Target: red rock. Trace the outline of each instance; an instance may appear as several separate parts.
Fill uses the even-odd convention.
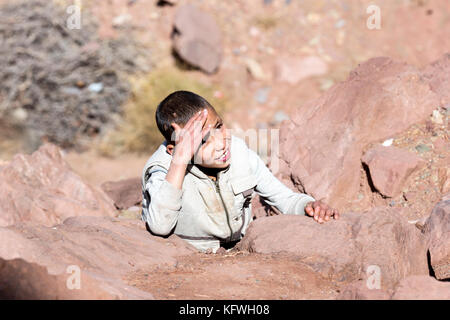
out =
[[[40,271],[36,271],[43,279],[43,283],[52,282],[52,286],[60,286],[56,282],[62,276],[67,277],[67,266],[79,266],[82,275],[97,281],[107,294],[122,298],[151,298],[151,294],[137,290],[130,290],[121,279],[129,273],[148,266],[163,264],[174,264],[179,256],[195,253],[196,249],[183,240],[175,236],[164,239],[160,237],[153,236],[147,232],[142,222],[108,217],[73,217],[65,220],[63,224],[52,227],[47,227],[31,223],[24,223],[6,227],[0,227],[0,258],[6,261],[21,259],[30,264],[37,264],[46,268],[49,275],[58,277],[48,277]],[[32,269],[29,279],[25,271],[21,277],[14,277],[3,270],[1,274],[2,278],[9,277],[7,282],[10,287],[22,288],[25,292],[17,292],[17,296],[27,296],[26,288],[20,284],[35,281]],[[34,286],[37,291],[32,294],[44,298],[53,297],[46,286]]]
[[[326,74],[328,71],[328,66],[325,61],[320,58],[315,56],[301,57],[284,56],[277,59],[275,66],[275,70],[276,80],[282,82],[286,82],[292,84],[296,84],[302,80],[314,76],[318,76]]]
[[[207,13],[202,11],[195,6],[190,4],[186,4],[177,8],[174,24],[173,42],[175,50],[181,58],[190,64],[203,70],[208,73],[212,73],[216,71],[220,64],[222,56],[222,38],[220,30],[212,16]]]
[[[311,218],[305,216],[281,215],[257,219],[251,224],[244,238],[238,245],[239,250],[268,254],[280,252],[284,252],[301,257],[302,262],[306,263],[322,275],[336,281],[348,283],[366,277],[367,267],[374,265],[379,266],[381,270],[381,289],[393,288],[397,281],[411,274],[428,274],[425,237],[413,226],[409,224],[394,208],[384,207],[379,207],[365,213],[344,213],[339,220],[333,220],[320,225]]]
[[[46,268],[34,263],[29,263],[21,259],[7,260],[0,259],[0,299],[17,300],[31,300],[80,299],[93,299],[97,300],[102,299],[112,299],[125,298],[127,296],[111,294],[94,279],[85,273],[80,273],[80,284],[82,284],[79,289],[69,289],[67,285],[67,279],[71,274],[51,275],[47,272]],[[152,297],[149,293],[146,298],[151,299]],[[128,287],[127,290],[132,289]]]
[[[423,73],[423,77],[429,81],[431,89],[437,93],[441,96],[441,105],[447,105],[450,101],[450,53],[443,55],[442,57],[425,68]]]
[[[120,210],[129,208],[133,206],[141,204],[142,200],[142,192],[141,179],[138,177],[118,181],[114,181],[106,182],[101,185],[102,190],[112,199],[116,208]]]
[[[390,294],[385,290],[373,288],[374,289],[369,289],[366,281],[356,281],[343,287],[337,298],[339,300],[390,300]]]
[[[60,223],[68,217],[85,215],[94,216],[112,216],[115,212],[112,203],[103,192],[87,184],[76,174],[72,171],[68,164],[64,161],[58,147],[47,143],[31,155],[17,154],[12,161],[0,170],[0,212],[0,226],[5,226],[24,221],[32,221],[49,226]]]
[[[438,180],[439,186],[441,193],[446,193],[450,191],[450,168],[448,167],[446,168],[439,168],[438,173]]]
[[[439,202],[433,209],[432,212],[426,222],[424,228],[424,232],[429,238],[429,245],[430,263],[433,269],[436,278],[442,280],[450,279],[450,199]]]
[[[428,118],[433,110],[439,103],[439,96],[431,90],[427,81],[421,78],[420,72],[415,68],[406,64],[395,62],[388,58],[374,58],[362,64],[352,72],[347,80],[334,86],[319,98],[308,103],[299,108],[285,125],[281,127],[280,136],[279,168],[287,168],[286,172],[275,172],[280,177],[287,177],[295,183],[298,190],[312,194],[316,198],[325,200],[340,209],[356,198],[360,187],[360,161],[364,147],[371,143],[383,141],[406,129],[413,124]]]
[[[367,151],[362,158],[362,162],[368,166],[371,180],[375,188],[383,195],[389,197],[394,197],[400,194],[407,181],[411,174],[425,165],[425,162],[418,156],[410,152],[394,147],[385,147],[380,145]]]
[[[446,282],[441,282],[429,276],[411,276],[402,280],[397,287],[392,297],[393,300],[450,300],[450,283]]]

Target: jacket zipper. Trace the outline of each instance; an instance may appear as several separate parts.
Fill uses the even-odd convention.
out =
[[[229,242],[230,240],[231,242],[233,233],[232,228],[230,223],[229,214],[226,206],[222,195],[220,191],[219,181],[218,180],[218,176],[217,178],[214,182],[216,190],[216,191],[219,195],[222,202],[223,207],[224,207],[227,219],[227,223],[230,230],[230,233]]]

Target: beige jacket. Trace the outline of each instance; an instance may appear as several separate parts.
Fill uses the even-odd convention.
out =
[[[144,167],[142,179],[143,203],[142,220],[146,222],[151,232],[157,235],[165,236],[173,232],[202,251],[210,249],[214,252],[219,248],[221,243],[241,240],[252,220],[251,205],[251,200],[256,192],[269,204],[286,214],[305,214],[304,209],[306,203],[315,200],[310,195],[295,193],[278,180],[269,170],[257,154],[248,147],[242,139],[232,136],[231,147],[231,159],[230,166],[218,175],[217,182],[207,176],[194,165],[189,165],[180,191],[165,180],[172,158],[166,151],[166,146],[164,142],[149,159]]]

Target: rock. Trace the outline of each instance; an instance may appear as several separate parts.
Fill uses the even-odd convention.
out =
[[[444,168],[439,168],[438,173],[438,180],[440,191],[444,194],[450,191],[450,168],[448,167]]]
[[[443,124],[444,120],[443,122],[443,117],[441,113],[440,114],[439,110],[433,110],[432,116],[431,117],[431,121],[434,123],[439,124]]]
[[[364,213],[344,213],[339,220],[333,220],[322,225],[316,222],[309,217],[292,215],[280,215],[256,219],[250,226],[244,238],[238,245],[239,250],[268,254],[283,252],[297,256],[305,263],[323,276],[338,282],[347,283],[366,278],[369,266],[379,266],[381,273],[381,290],[393,288],[399,280],[410,274],[428,274],[425,237],[412,225],[408,224],[396,209],[387,207],[379,207]]]
[[[278,111],[274,114],[272,123],[276,125],[277,125],[286,120],[288,120],[290,119],[289,115],[288,115],[282,111]]]
[[[450,142],[446,141],[443,137],[439,137],[433,142],[433,146],[436,153],[442,153],[442,154],[448,150],[450,150]]]
[[[328,71],[328,66],[325,61],[318,57],[314,56],[300,57],[302,58],[297,57],[285,56],[278,59],[275,64],[275,70],[276,80],[282,82],[286,82],[293,85],[296,84],[302,80],[314,76],[318,76],[326,74]]]
[[[137,289],[124,284],[120,281],[107,279],[102,279],[92,274],[88,271],[80,274],[80,287],[75,286],[70,277],[74,274],[70,267],[66,273],[57,275],[52,275],[48,273],[46,268],[37,264],[27,262],[22,259],[5,260],[0,258],[0,299],[17,300],[53,300],[57,299],[84,300],[88,299],[93,300],[108,299],[106,300],[127,299],[154,299],[152,294]]]
[[[411,174],[425,165],[425,161],[413,153],[394,147],[385,147],[381,145],[367,151],[363,156],[362,161],[367,167],[370,173],[370,178],[375,188],[383,195],[387,197],[394,197],[400,194],[407,181]]]
[[[350,204],[359,192],[361,179],[360,172],[361,165],[360,161],[364,147],[372,143],[381,142],[405,130],[413,124],[428,119],[432,111],[439,103],[439,96],[430,89],[429,85],[416,68],[402,63],[395,62],[388,58],[374,58],[362,64],[352,72],[347,80],[332,87],[319,98],[302,106],[292,114],[291,120],[280,129],[280,150],[277,176],[288,184],[293,181],[298,190],[310,194],[316,198],[325,200],[339,208]]]
[[[419,144],[414,148],[420,153],[422,153],[429,152],[431,149],[428,145],[424,144]]]
[[[265,81],[270,80],[270,75],[265,72],[262,68],[260,64],[255,60],[250,58],[246,58],[244,61],[248,72],[255,80],[261,81]]]
[[[194,5],[186,4],[178,8],[175,15],[173,38],[173,46],[179,57],[188,63],[208,73],[214,73],[219,67],[222,57],[222,38],[220,30],[213,17],[207,13],[203,12]]]
[[[141,204],[142,200],[142,192],[141,179],[138,177],[123,180],[106,182],[101,185],[102,190],[112,199],[116,208],[120,210],[129,208],[133,206]]]
[[[450,279],[450,200],[448,199],[439,202],[433,209],[432,212],[426,222],[424,228],[424,232],[429,238],[429,247],[430,263],[436,278],[442,280]]]
[[[356,281],[350,284],[343,287],[336,300],[390,300],[390,295],[387,290],[378,289],[372,288],[374,289],[369,289],[366,281],[361,281]]]
[[[51,144],[45,144],[31,155],[17,154],[10,163],[0,169],[0,179],[0,226],[7,226],[18,222],[33,221],[48,226],[56,225],[71,216],[113,216],[115,212],[113,204],[102,191],[84,182],[81,177],[74,173],[68,164],[64,161],[60,151],[57,147]]]
[[[255,95],[255,100],[260,104],[264,104],[267,102],[270,91],[270,87],[264,87],[266,88],[262,88],[258,89]]]
[[[196,250],[183,240],[175,236],[165,239],[151,235],[146,230],[142,222],[106,217],[73,217],[52,228],[30,223],[23,223],[8,227],[0,227],[0,258],[4,261],[10,261],[14,259],[21,259],[30,264],[37,264],[46,268],[49,274],[58,278],[64,275],[67,280],[67,267],[72,266],[79,267],[81,275],[96,279],[100,284],[102,288],[107,288],[106,292],[120,298],[151,298],[149,294],[140,290],[130,291],[121,279],[129,273],[144,267],[168,263],[174,264],[179,256],[191,254]],[[34,275],[29,279],[11,277],[10,273],[2,270],[2,278],[8,277],[9,286],[25,289],[20,283],[32,282]],[[35,285],[37,291],[33,295],[47,297],[51,289]],[[54,281],[40,271],[36,271],[43,277],[42,283]],[[28,294],[25,292],[15,292],[19,296]],[[85,282],[82,278],[82,288]]]
[[[116,297],[106,292],[95,279],[84,274],[81,274],[80,281],[83,285],[78,289],[69,289],[67,285],[67,280],[70,274],[52,275],[48,274],[46,268],[34,263],[29,263],[21,259],[5,260],[0,258],[0,299],[17,300],[40,300],[71,299],[115,299]],[[21,278],[21,281],[16,280]]]
[[[450,283],[442,282],[438,281],[430,276],[411,276],[402,280],[397,287],[392,297],[393,300],[450,300]]]
[[[428,80],[431,88],[434,92],[438,93],[441,97],[441,105],[445,105],[450,103],[450,53],[447,53],[439,59],[425,68],[423,72],[423,77]]]

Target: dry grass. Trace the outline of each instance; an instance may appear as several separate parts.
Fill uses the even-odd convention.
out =
[[[178,90],[184,90],[191,91],[202,96],[210,102],[220,114],[225,109],[226,101],[222,98],[215,98],[214,93],[217,89],[201,83],[188,74],[173,68],[166,68],[154,71],[145,76],[136,78],[131,80],[132,86],[132,97],[125,107],[123,119],[119,120],[115,128],[111,130],[102,138],[98,148],[101,154],[108,156],[113,156],[124,152],[147,153],[152,152],[164,140],[156,125],[155,118],[155,113],[158,103],[169,94]]]

